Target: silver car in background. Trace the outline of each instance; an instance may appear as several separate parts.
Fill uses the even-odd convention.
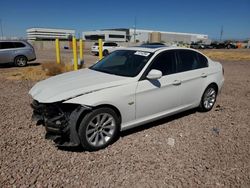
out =
[[[36,59],[35,51],[33,47],[28,42],[24,41],[1,41],[0,39],[0,63],[14,63],[16,66],[23,67],[27,65],[27,62],[32,61]]]

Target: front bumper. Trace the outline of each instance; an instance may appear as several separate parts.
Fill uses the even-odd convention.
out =
[[[91,108],[79,105],[68,105],[66,104],[62,107],[63,104],[59,103],[54,103],[44,104],[34,100],[31,104],[31,106],[33,110],[32,120],[36,121],[37,125],[41,125],[45,126],[46,131],[46,135],[45,138],[53,140],[58,146],[79,146],[80,144],[80,140],[78,135],[78,131],[77,122],[79,119],[81,114],[85,111],[90,109]]]

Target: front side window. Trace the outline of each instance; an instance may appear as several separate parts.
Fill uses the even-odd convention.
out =
[[[163,52],[156,57],[153,62],[151,66],[150,65],[150,70],[154,69],[159,70],[161,71],[163,76],[171,74],[176,73],[176,66],[175,55],[174,51],[166,51],[168,52]]]
[[[154,54],[147,52],[138,51],[130,50],[117,50],[112,53],[101,60],[91,67],[90,68],[90,69],[110,74],[114,74],[116,75],[130,77],[134,77],[140,73],[140,72],[152,56]]]
[[[14,42],[1,42],[0,45],[0,49],[8,49],[15,48],[14,44],[12,43]]]

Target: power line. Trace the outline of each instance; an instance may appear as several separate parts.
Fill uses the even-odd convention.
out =
[[[137,22],[136,24],[137,21],[135,16],[134,25],[134,44],[136,41],[136,26]]]
[[[3,40],[3,32],[2,23],[2,19],[0,19],[0,23],[1,31],[1,36]]]
[[[223,32],[224,34],[223,26],[222,24],[220,34],[220,42],[222,40]]]

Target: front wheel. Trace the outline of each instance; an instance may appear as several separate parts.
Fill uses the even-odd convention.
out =
[[[85,150],[91,151],[95,151],[106,147],[114,141],[119,131],[119,123],[120,125],[119,119],[117,115],[112,109],[108,108],[100,108],[94,110],[86,115],[83,119],[80,124],[79,130],[79,134],[81,142],[81,144]]]
[[[216,87],[212,85],[211,85],[207,87],[203,95],[200,103],[199,110],[205,112],[210,111],[213,107],[216,101],[217,93]]]

